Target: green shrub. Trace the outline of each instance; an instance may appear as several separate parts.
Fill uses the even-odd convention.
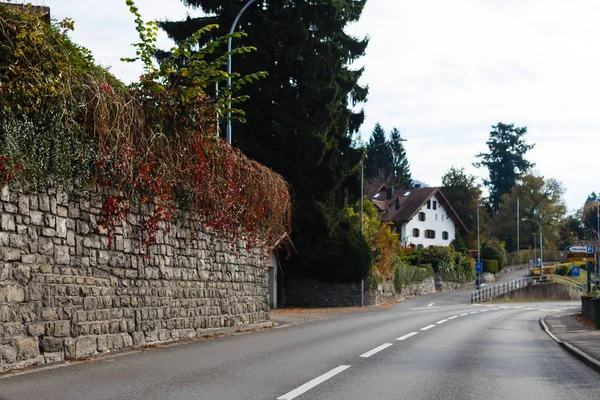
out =
[[[498,265],[498,271],[504,267],[504,258],[502,252],[495,246],[489,245],[485,245],[481,250],[481,259],[496,260]]]
[[[405,262],[398,262],[395,273],[394,278],[394,284],[396,289],[398,293],[401,293],[403,288],[410,284],[423,282],[426,279],[434,276],[434,272],[432,267],[429,264],[424,267],[416,267]]]
[[[378,289],[378,285],[383,283],[383,278],[377,271],[373,270],[371,270],[365,280],[365,290],[374,290]]]
[[[424,269],[428,271],[429,276],[431,276],[435,275],[435,271],[433,270],[433,266],[430,264],[420,264],[418,268]]]
[[[499,268],[498,267],[498,261],[494,259],[482,259],[481,261],[483,265],[483,270],[484,272],[495,273],[493,274],[498,273]]]
[[[562,265],[564,266],[559,266],[556,270],[556,272],[558,275],[565,276],[570,273],[570,267],[566,266]]]

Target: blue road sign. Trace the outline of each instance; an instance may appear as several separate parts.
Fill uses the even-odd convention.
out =
[[[589,253],[593,253],[594,251],[594,250],[593,246],[587,246],[587,248],[586,252]]]
[[[571,274],[573,277],[577,277],[580,276],[580,267],[578,266],[573,266],[571,270]]]
[[[477,273],[482,273],[483,267],[481,262],[476,262],[475,266],[476,272]]]

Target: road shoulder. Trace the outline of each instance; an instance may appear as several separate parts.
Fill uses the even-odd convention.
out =
[[[579,321],[573,311],[567,311],[546,315],[540,319],[540,325],[552,339],[556,341],[559,345],[576,357],[600,373],[600,330],[587,326]]]

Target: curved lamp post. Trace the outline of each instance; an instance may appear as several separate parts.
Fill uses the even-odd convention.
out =
[[[522,221],[528,221],[533,222],[537,224],[539,228],[540,248],[540,280],[543,276],[543,244],[542,227],[541,223],[535,220],[527,218],[522,218]]]
[[[228,40],[228,61],[227,70],[228,76],[227,83],[229,92],[228,99],[227,124],[226,131],[227,137],[227,141],[231,146],[232,140],[231,113],[231,54],[232,41],[231,36]],[[249,0],[240,11],[237,15],[232,25],[229,33],[232,34],[235,30],[235,28],[241,16],[251,4],[257,0]]]

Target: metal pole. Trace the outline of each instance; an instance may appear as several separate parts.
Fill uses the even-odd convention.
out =
[[[536,221],[538,223],[540,231],[540,281],[543,276],[543,243],[542,228],[541,223],[540,223]]]
[[[477,208],[477,247],[478,245],[477,262],[480,263],[480,217],[479,219],[480,210],[479,212],[480,207],[478,203]],[[477,288],[479,290],[481,286],[481,273],[477,273],[478,277],[477,276],[478,281]]]
[[[600,268],[598,256],[598,243],[600,240],[600,201],[597,201],[597,232],[596,245],[594,249],[595,251],[595,255],[596,267],[595,271],[596,285],[596,289],[598,289],[598,284],[600,283],[599,276]]]
[[[232,140],[231,115],[231,48],[232,46],[231,37],[228,40],[228,62],[227,69],[228,77],[227,81],[229,93],[228,96],[227,124],[226,133],[227,131],[227,141],[231,146]],[[255,0],[249,0],[240,11],[237,15],[232,25],[229,33],[232,34],[235,30],[235,28],[241,16],[244,12]]]
[[[519,265],[521,263],[520,252],[520,200],[521,199],[517,198],[517,247],[518,261]]]
[[[363,211],[364,183],[364,158],[365,157],[361,158],[361,188],[360,209],[360,228],[361,236],[364,232],[363,225]]]
[[[534,245],[534,267],[538,266],[537,265],[537,248],[536,241],[537,239],[535,234],[533,235]]]

